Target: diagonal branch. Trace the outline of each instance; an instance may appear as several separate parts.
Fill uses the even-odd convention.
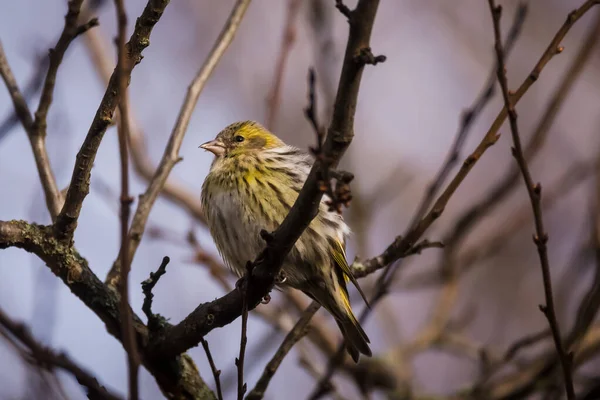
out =
[[[442,166],[431,183],[426,190],[420,203],[419,209],[414,215],[409,227],[414,227],[423,217],[430,207],[437,193],[456,164],[459,160],[461,149],[462,149],[474,122],[481,114],[485,107],[494,95],[496,82],[495,70],[492,70],[483,90],[476,99],[470,108],[463,112],[459,129],[455,136],[454,141],[448,154]],[[528,8],[526,4],[520,4],[517,8],[515,17],[506,40],[506,54],[508,55],[510,51],[513,47],[521,31],[528,12]]]
[[[263,398],[270,382],[285,357],[296,343],[305,336],[307,328],[314,314],[319,310],[320,306],[317,302],[313,301],[303,313],[301,317],[287,335],[274,355],[266,366],[261,376],[254,387],[249,393],[246,398],[248,400],[259,400]]]
[[[0,309],[0,326],[5,328],[11,335],[29,349],[31,357],[38,363],[47,368],[59,368],[72,374],[80,384],[86,387],[88,391],[88,396],[95,399],[118,400],[120,397],[110,392],[104,387],[98,383],[97,379],[88,372],[73,361],[65,353],[58,353],[51,349],[46,347],[37,341],[30,333],[25,325],[14,321]]]
[[[564,383],[568,400],[575,400],[575,395],[571,370],[572,362],[571,355],[566,353],[563,346],[559,327],[555,312],[551,281],[549,260],[547,250],[547,244],[548,236],[544,228],[541,203],[541,183],[534,184],[532,177],[523,153],[517,122],[517,115],[511,95],[509,94],[501,35],[500,34],[500,22],[502,7],[496,6],[494,0],[488,0],[493,19],[495,46],[497,61],[497,75],[502,91],[505,108],[508,113],[512,137],[514,145],[512,151],[521,171],[526,188],[531,201],[534,216],[536,233],[533,238],[538,251],[542,272],[546,305],[540,306],[540,310],[544,313],[548,320],[563,372]]]
[[[55,231],[59,239],[67,244],[72,242],[74,232],[77,226],[77,221],[82,208],[83,202],[89,191],[92,167],[99,147],[105,132],[112,121],[113,115],[120,98],[119,86],[115,70],[112,75],[106,91],[96,113],[86,137],[78,153],[64,205],[57,218],[55,226]],[[148,46],[151,33],[154,27],[159,20],[170,0],[149,0],[141,15],[137,20],[134,31],[127,45],[127,57],[130,68],[124,71],[124,79],[129,80],[133,67],[142,60],[142,51]]]
[[[68,4],[68,10],[65,20],[65,24],[61,35],[55,47],[50,50],[49,65],[44,83],[38,108],[33,119],[26,102],[18,87],[8,64],[3,50],[0,43],[0,72],[9,90],[18,117],[28,135],[48,208],[52,221],[56,219],[62,205],[62,196],[57,186],[48,155],[45,142],[47,124],[46,119],[53,97],[57,71],[70,44],[78,35],[99,24],[96,18],[92,19],[84,25],[78,26],[77,21],[83,0],[71,0]]]
[[[130,239],[128,233],[131,205],[133,199],[129,193],[129,165],[128,144],[130,135],[128,94],[127,89],[128,85],[127,72],[131,70],[130,60],[127,56],[126,40],[127,22],[127,16],[123,0],[115,0],[116,15],[118,24],[117,47],[117,65],[115,71],[118,90],[120,96],[118,107],[120,115],[125,117],[119,118],[118,133],[119,150],[121,169],[120,222],[121,243],[119,256],[122,267],[121,271],[120,300],[120,311],[122,318],[121,329],[124,347],[127,352],[129,384],[129,400],[135,400],[139,399],[138,378],[139,366],[140,362],[129,302],[129,274],[131,267],[131,261],[128,250]]]
[[[159,165],[146,191],[140,198],[138,206],[134,215],[129,234],[130,239],[129,250],[129,259],[132,260],[143,235],[150,212],[158,196],[162,190],[171,171],[180,158],[179,151],[190,120],[200,95],[207,81],[235,36],[244,15],[250,3],[250,0],[238,0],[232,10],[226,23],[207,58],[190,85],[185,99]],[[110,286],[114,286],[118,283],[120,267],[120,263],[116,260],[107,277],[107,281]]]
[[[300,0],[288,0],[286,20],[285,19],[283,36],[275,68],[272,86],[267,97],[267,105],[266,126],[272,131],[276,131],[275,124],[280,104],[280,100],[283,83],[283,79],[287,62],[296,38],[296,20],[302,1]]]

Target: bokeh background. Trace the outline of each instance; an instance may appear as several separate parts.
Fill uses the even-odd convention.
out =
[[[473,102],[491,72],[494,60],[492,24],[487,2],[472,0],[381,1],[371,43],[375,54],[386,54],[387,62],[365,69],[355,123],[356,136],[343,162],[343,168],[354,173],[354,204],[344,213],[355,233],[349,243],[349,258],[377,256],[406,227],[422,195],[450,148],[463,110]],[[530,164],[535,180],[557,192],[552,206],[545,209],[545,222],[550,235],[549,250],[559,318],[564,332],[573,324],[575,308],[593,277],[595,265],[589,242],[595,189],[593,173],[585,179],[564,177],[574,164],[592,165],[599,153],[600,101],[600,49],[595,49],[557,116],[540,155]],[[460,280],[450,319],[461,326],[461,333],[476,350],[482,346],[500,352],[520,337],[546,328],[546,320],[538,308],[544,297],[537,253],[531,239],[533,228],[526,189],[520,184],[501,206],[481,220],[465,240],[465,251],[474,248],[516,219],[520,221],[490,247],[498,251],[478,261]],[[172,172],[171,179],[198,197],[212,157],[197,147],[231,122],[250,118],[268,124],[269,102],[289,11],[288,0],[255,0],[250,6],[235,39],[203,91],[181,149],[183,160]],[[134,70],[130,87],[131,105],[137,128],[144,133],[143,146],[154,166],[158,163],[191,79],[203,62],[230,11],[234,1],[174,0],[156,27],[142,63]],[[0,250],[0,306],[16,319],[26,322],[41,341],[64,351],[97,375],[102,383],[124,395],[127,389],[126,357],[121,344],[106,332],[102,323],[35,257],[17,249]],[[393,290],[366,325],[376,355],[389,361],[400,377],[408,376],[414,391],[447,395],[473,383],[482,369],[476,354],[431,347],[407,361],[396,350],[417,337],[430,318],[440,294],[439,284],[409,285],[417,275],[434,270],[443,252],[433,248],[407,260]],[[307,149],[316,139],[302,111],[306,104],[308,67],[316,67],[321,118],[326,122],[337,83],[347,35],[347,22],[330,0],[302,0],[294,20],[295,36],[284,71],[278,106],[271,128],[288,143]],[[130,279],[132,307],[139,313],[143,299],[139,285],[167,254],[173,261],[155,291],[154,309],[177,323],[200,303],[225,293],[185,240],[191,228],[206,252],[219,257],[209,235],[184,209],[165,199],[159,199],[149,219],[155,235],[146,235],[133,261]],[[90,55],[87,36],[74,41],[59,71],[54,103],[50,111],[47,144],[60,189],[68,185],[75,157],[106,87]],[[104,138],[93,169],[91,192],[85,202],[74,241],[96,274],[104,278],[117,254],[119,245],[118,208],[119,172],[117,130],[112,126]],[[21,88],[32,80],[46,51],[58,39],[66,9],[66,1],[21,0],[0,5],[0,38]],[[48,224],[49,220],[28,140],[22,126],[16,125],[0,137],[0,220],[21,219]],[[581,4],[579,0],[531,0],[523,31],[508,61],[509,85],[514,88],[526,77],[570,11]],[[477,203],[513,163],[508,124],[501,129],[502,137],[484,156],[449,202],[444,214],[425,235],[430,240],[443,240],[462,211]],[[600,9],[590,11],[565,38],[563,53],[553,58],[517,107],[522,137],[529,138]],[[10,347],[0,343],[0,399],[32,398],[36,376]],[[250,388],[284,336],[251,313],[246,378]],[[235,394],[235,358],[239,350],[240,320],[207,336],[226,389],[226,399]],[[298,353],[291,352],[276,375],[267,398],[306,398],[316,381],[298,362]],[[103,1],[94,12],[101,26],[93,29],[114,61],[115,14],[113,2]],[[501,96],[497,94],[475,123],[462,152],[464,157],[480,140],[501,108]],[[153,378],[142,369],[140,385],[143,399],[163,398]],[[213,386],[211,373],[201,347],[189,351],[209,385]],[[85,393],[69,375],[59,374],[69,396],[82,399]],[[4,88],[0,92],[0,122],[12,116],[12,103]],[[130,28],[146,3],[141,0],[127,0]],[[342,378],[335,381],[345,398],[360,398],[354,386]],[[518,2],[504,1],[503,31],[507,31]],[[139,194],[145,190],[146,180],[132,172],[132,193]],[[319,353],[309,349],[321,367],[327,362]],[[259,307],[276,307],[282,295],[276,293],[273,304]],[[552,348],[548,340],[539,351]],[[592,364],[585,374],[595,375]],[[363,307],[355,297],[355,308]]]

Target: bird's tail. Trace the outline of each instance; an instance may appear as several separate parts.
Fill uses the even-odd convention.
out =
[[[334,290],[326,290],[322,287],[318,285],[311,286],[309,290],[305,291],[308,295],[318,302],[326,309],[330,312],[335,319],[346,342],[346,349],[356,363],[361,353],[368,356],[373,355],[369,346],[370,340],[360,325],[359,321],[355,317],[351,307],[344,277],[340,277],[340,279],[334,281]]]
[[[351,309],[348,309],[349,312],[344,317],[340,318],[336,317],[336,321],[345,340],[346,348],[348,352],[351,356],[354,362],[358,362],[360,353],[369,356],[373,355],[369,346],[370,340],[353,314]]]

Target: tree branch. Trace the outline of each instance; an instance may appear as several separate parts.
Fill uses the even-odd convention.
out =
[[[102,139],[106,130],[112,121],[113,115],[121,96],[119,89],[119,83],[117,79],[117,70],[112,76],[86,137],[78,153],[64,205],[56,220],[55,229],[58,239],[66,243],[71,243],[83,202],[89,191],[92,166]],[[149,45],[149,41],[152,30],[162,15],[170,0],[149,0],[144,10],[136,22],[134,31],[127,45],[128,52],[127,56],[131,69],[126,70],[123,79],[129,80],[132,68],[142,60],[142,51]]]
[[[121,330],[123,339],[123,344],[127,354],[129,381],[129,400],[135,400],[139,399],[138,377],[140,358],[138,353],[136,339],[132,321],[131,310],[129,303],[129,274],[131,267],[131,261],[128,250],[130,241],[128,230],[131,206],[133,199],[129,193],[129,163],[128,146],[130,131],[128,112],[129,106],[127,89],[128,85],[127,73],[133,68],[127,55],[126,43],[127,23],[127,16],[123,0],[115,0],[116,16],[118,26],[117,45],[117,64],[115,71],[119,96],[118,107],[121,118],[119,118],[118,133],[119,150],[121,169],[120,222],[121,243],[119,257],[122,265],[120,279],[120,310],[122,318]]]
[[[104,323],[108,332],[121,341],[121,320],[119,308],[119,300],[115,292],[107,288],[90,269],[85,259],[73,248],[65,245],[53,236],[53,227],[30,224],[23,221],[0,221],[0,249],[11,247],[21,248],[38,256],[88,308],[94,312]],[[184,354],[176,358],[153,358],[146,345],[149,341],[149,330],[134,313],[133,316],[133,325],[135,329],[138,343],[143,354],[142,363],[155,378],[162,392],[173,398],[215,399],[215,396],[198,374],[198,370],[189,356]]]
[[[129,113],[130,134],[129,138],[130,152],[132,164],[135,173],[142,177],[145,181],[150,182],[154,175],[156,169],[145,148],[144,138],[144,134],[139,126],[131,109],[130,108]],[[108,86],[114,66],[108,49],[108,44],[103,35],[99,34],[97,29],[87,33],[84,37],[89,56],[101,81]],[[183,186],[175,182],[171,179],[166,181],[160,193],[160,195],[180,206],[184,208],[195,220],[204,225],[205,221],[202,212],[199,197]],[[85,8],[82,14],[87,16],[90,12],[89,8]],[[121,118],[118,114],[116,118]]]
[[[261,376],[252,390],[251,390],[246,398],[248,400],[259,400],[264,397],[268,386],[284,358],[298,341],[305,336],[308,326],[313,316],[318,310],[320,306],[317,302],[313,301],[303,313],[301,317],[287,335],[274,355],[266,366]]]
[[[4,327],[12,335],[27,347],[30,351],[30,356],[43,367],[51,369],[55,367],[66,371],[73,375],[79,383],[87,388],[89,397],[95,399],[118,400],[121,398],[110,392],[104,387],[98,383],[97,379],[88,372],[73,361],[65,353],[58,353],[51,349],[46,347],[38,342],[31,334],[25,325],[16,322],[12,320],[0,308],[0,326]]]
[[[212,372],[215,382],[217,392],[218,400],[223,400],[222,388],[221,387],[220,376],[221,372],[216,366],[213,359],[208,342],[203,338],[202,338],[200,342],[204,350]]]
[[[383,253],[376,257],[367,260],[357,265],[357,269],[353,271],[356,277],[364,276],[377,270],[384,268],[399,259],[423,234],[443,212],[451,197],[486,149],[498,140],[498,130],[507,118],[507,111],[505,106],[497,116],[486,134],[473,153],[466,158],[458,172],[444,190],[437,198],[429,212],[416,224],[412,230],[403,237],[397,237],[395,241],[387,247]],[[530,73],[511,97],[514,105],[518,102],[539,77],[543,69],[554,55],[558,54],[557,50],[561,42],[572,27],[581,17],[595,5],[600,4],[600,0],[587,0],[582,6],[571,12],[564,23],[559,29],[546,49]],[[444,244],[449,247],[453,244],[448,240],[444,240]],[[464,217],[465,221],[470,219],[469,215]],[[494,197],[490,196],[490,200],[495,202]],[[478,208],[472,211],[479,214]],[[562,90],[566,90],[571,86],[567,86]],[[500,196],[495,192],[496,197]]]
[[[555,312],[547,247],[548,236],[544,228],[541,203],[541,183],[534,184],[533,180],[523,153],[517,122],[517,114],[508,87],[502,42],[500,31],[501,6],[496,6],[494,0],[488,0],[493,19],[498,80],[502,89],[505,108],[508,113],[512,137],[514,145],[512,151],[521,171],[526,188],[530,198],[534,216],[536,233],[533,238],[538,251],[542,272],[546,305],[539,308],[547,316],[563,372],[564,383],[568,400],[575,400],[575,395],[571,370],[572,361],[571,356],[566,353],[563,347],[558,323]]]
[[[271,131],[275,131],[275,124],[279,106],[282,87],[283,78],[288,58],[296,38],[296,20],[302,1],[300,0],[288,0],[287,12],[286,19],[284,23],[284,30],[273,78],[272,86],[267,98],[267,106],[266,125]]]

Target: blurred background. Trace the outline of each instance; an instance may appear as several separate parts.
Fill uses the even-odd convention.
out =
[[[479,161],[425,237],[446,242],[446,250],[430,249],[404,260],[391,291],[365,324],[376,358],[393,377],[393,390],[378,390],[374,398],[390,398],[408,389],[414,394],[449,396],[480,383],[488,362],[501,359],[513,342],[546,329],[547,322],[537,305],[545,302],[538,256],[531,238],[534,229],[529,199],[520,177],[492,200],[467,230],[456,225],[463,214],[482,202],[514,169],[509,126],[504,124],[501,138]],[[474,0],[381,1],[371,43],[374,54],[386,54],[387,61],[364,71],[355,123],[356,136],[341,166],[356,175],[352,185],[354,200],[344,214],[354,232],[348,247],[348,259],[375,257],[405,230],[426,189],[447,156],[463,115],[485,86],[494,64],[492,20],[486,2]],[[330,0],[256,0],[251,4],[235,38],[202,93],[180,152],[183,159],[174,169],[169,179],[197,200],[213,156],[197,148],[231,122],[252,118],[266,125],[288,143],[305,149],[316,140],[302,109],[307,105],[307,74],[310,67],[316,68],[319,112],[326,123],[333,103],[349,26]],[[525,144],[537,133],[543,139],[533,148],[530,165],[534,180],[543,183],[545,220],[557,311],[563,334],[571,331],[579,306],[600,267],[596,259],[597,160],[600,155],[600,47],[586,38],[599,20],[600,8],[593,8],[574,26],[562,43],[565,51],[553,58],[517,106],[520,130]],[[141,64],[133,71],[130,94],[137,152],[151,170],[158,164],[189,83],[204,61],[235,1],[174,0],[156,27]],[[0,306],[16,319],[27,323],[40,341],[65,352],[95,374],[103,384],[124,396],[127,390],[126,356],[120,343],[107,333],[103,324],[36,257],[18,249],[0,250]],[[181,203],[159,198],[132,266],[130,296],[133,309],[139,313],[143,299],[140,284],[167,254],[172,261],[155,290],[154,310],[177,323],[202,302],[221,296],[236,280],[222,271],[219,256],[207,231]],[[102,53],[110,72],[114,66],[116,26],[113,1],[93,0],[86,4],[89,14],[98,16],[101,25],[73,42],[59,70],[54,102],[49,115],[47,146],[60,189],[68,185],[75,157],[107,85],[97,57]],[[3,5],[0,14],[0,39],[22,90],[28,94],[31,108],[38,104],[40,70],[45,72],[46,51],[55,44],[64,22],[66,1],[23,0]],[[119,251],[119,171],[117,129],[110,127],[102,143],[93,169],[91,191],[85,202],[75,238],[76,247],[103,280]],[[0,220],[23,219],[47,225],[49,218],[27,136],[15,120],[8,92],[2,88],[0,96]],[[509,86],[515,90],[528,75],[570,11],[584,3],[580,0],[530,1],[522,31],[507,61]],[[298,314],[284,294],[274,293],[272,302],[250,313],[246,377],[250,389],[285,335],[262,314],[276,316],[288,330]],[[307,398],[328,359],[305,338],[286,358],[270,386],[266,398]],[[38,398],[44,380],[9,345],[0,342],[0,399]],[[236,377],[234,360],[239,350],[240,319],[207,335],[228,398],[235,397]],[[490,376],[495,388],[526,372],[554,348],[548,335]],[[504,103],[498,91],[474,123],[460,154],[463,160],[482,139]],[[589,327],[592,342],[575,376],[579,389],[597,380],[600,324]],[[341,373],[334,378],[340,398],[361,398],[350,375]],[[163,399],[152,376],[142,369],[140,381],[142,399]],[[189,351],[205,380],[213,387],[212,375],[201,346]],[[68,398],[84,398],[84,392],[69,374],[57,373]],[[502,32],[508,31],[519,2],[503,1]],[[141,0],[128,0],[129,32],[146,3]],[[143,193],[148,181],[136,170],[132,172],[132,194]],[[317,315],[333,338],[339,342],[333,321],[321,310]],[[559,392],[550,378],[542,389],[527,399]],[[570,70],[584,47],[591,47],[579,71]],[[362,280],[363,289],[371,290],[377,274]],[[549,116],[543,116],[555,96],[560,104]],[[574,83],[555,95],[568,76]],[[364,306],[354,292],[353,303],[358,311]],[[303,296],[296,296],[296,304],[309,304]],[[278,97],[272,97],[280,75]]]

